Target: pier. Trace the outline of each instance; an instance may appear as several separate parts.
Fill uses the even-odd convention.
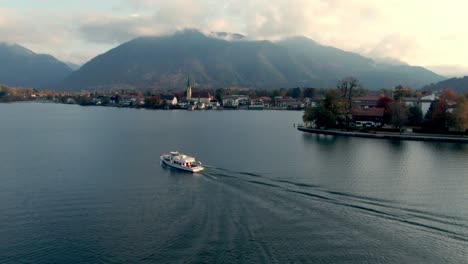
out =
[[[424,141],[440,142],[461,143],[468,143],[468,137],[460,137],[440,135],[417,134],[413,134],[403,133],[403,134],[384,132],[356,132],[335,130],[331,130],[312,128],[303,126],[299,126],[296,128],[300,131],[311,133],[327,135],[344,136],[358,137],[365,138],[385,139],[394,140],[401,140]]]

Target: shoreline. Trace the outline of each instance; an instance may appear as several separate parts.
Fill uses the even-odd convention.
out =
[[[232,108],[227,108],[221,107],[213,108],[195,109],[191,110],[186,108],[153,108],[138,106],[133,106],[111,105],[96,105],[92,104],[88,105],[72,104],[49,101],[30,100],[28,101],[12,101],[0,102],[0,104],[28,103],[47,104],[52,104],[73,106],[88,107],[102,107],[107,108],[130,109],[141,109],[150,110],[173,111],[188,111],[192,112],[203,111],[304,111],[304,109],[290,109],[282,107],[266,107],[263,109],[250,109],[246,107]]]
[[[459,143],[463,143],[468,144],[468,137],[457,137],[440,135],[420,134],[400,134],[385,132],[374,133],[356,132],[350,132],[335,130],[328,130],[311,128],[302,126],[298,126],[297,129],[300,131],[310,133],[327,135],[342,136],[354,137],[369,138],[377,139],[398,140],[423,141],[436,142]]]

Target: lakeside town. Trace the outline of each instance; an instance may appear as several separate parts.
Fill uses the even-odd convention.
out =
[[[316,94],[316,89],[312,88],[301,88],[266,90],[258,90],[243,88],[223,88],[214,90],[198,89],[193,89],[188,79],[186,90],[182,91],[165,93],[150,91],[128,90],[123,89],[94,92],[85,91],[77,92],[62,92],[24,88],[13,88],[5,86],[0,86],[0,102],[33,101],[68,104],[75,104],[83,106],[105,106],[135,108],[157,109],[170,110],[178,109],[191,110],[220,110],[224,109],[261,110],[265,109],[278,110],[303,110],[307,104],[311,102],[311,98]]]
[[[400,132],[407,130],[412,132],[446,134],[466,135],[468,131],[468,93],[458,95],[450,89],[445,89],[441,91],[429,91],[413,90],[408,87],[398,86],[392,89],[382,89],[378,91],[372,91],[361,88],[358,80],[350,77],[339,81],[336,88],[327,89],[307,88],[272,89],[268,90],[241,88],[223,88],[214,90],[200,89],[193,89],[189,78],[184,91],[159,93],[153,91],[117,90],[94,92],[85,91],[79,92],[62,92],[0,86],[0,102],[30,101],[79,105],[173,110],[177,109],[189,110],[303,110],[305,126],[313,128],[355,130],[363,131],[374,130]]]

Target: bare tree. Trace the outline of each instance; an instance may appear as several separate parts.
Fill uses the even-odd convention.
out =
[[[354,93],[356,89],[360,88],[360,84],[358,80],[356,78],[352,77],[347,77],[338,82],[337,87],[341,94],[341,96],[343,107],[343,113],[346,124],[346,127],[349,128],[350,127],[350,123],[352,119],[352,109],[353,105],[352,100]]]
[[[404,124],[407,123],[408,117],[408,109],[405,105],[404,103],[396,102],[395,101],[392,105],[392,123],[395,127],[400,129],[400,133],[403,128]]]

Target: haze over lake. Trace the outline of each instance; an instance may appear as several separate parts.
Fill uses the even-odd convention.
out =
[[[19,103],[0,105],[0,263],[161,263],[165,262],[216,263],[230,262],[249,263],[272,263],[301,262],[324,263],[467,263],[468,257],[468,146],[458,144],[396,141],[312,135],[297,131],[292,124],[301,122],[302,111],[156,111],[49,104]],[[204,172],[192,175],[161,166],[159,155],[172,150],[192,155],[208,166]]]

